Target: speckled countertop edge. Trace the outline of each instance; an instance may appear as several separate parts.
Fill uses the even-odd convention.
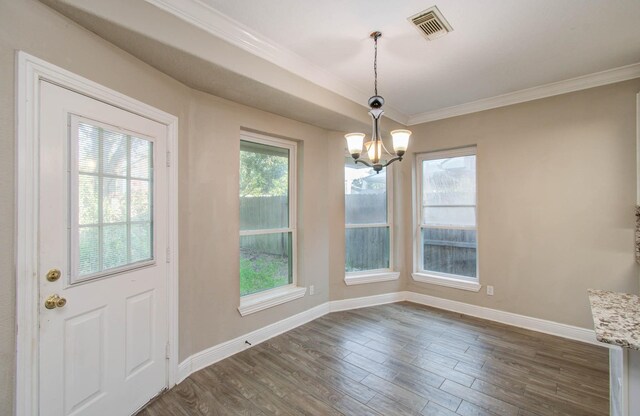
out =
[[[636,295],[593,289],[589,289],[588,292],[597,340],[601,342],[633,349],[640,350],[640,297]]]

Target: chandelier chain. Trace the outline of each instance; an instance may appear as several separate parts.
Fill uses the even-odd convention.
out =
[[[377,76],[378,78],[377,69],[377,63],[378,43],[378,36],[374,36],[374,89],[376,97],[378,94],[378,83]]]

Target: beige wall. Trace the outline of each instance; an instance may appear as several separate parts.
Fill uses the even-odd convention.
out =
[[[634,236],[636,189],[636,95],[640,89],[640,79],[620,83],[492,110],[414,126],[411,147],[412,153],[444,149],[477,144],[479,257],[480,284],[495,286],[495,296],[487,296],[484,290],[476,293],[415,282],[408,276],[406,289],[449,299],[587,328],[593,328],[586,291],[588,287],[638,293],[638,267],[634,261]],[[405,218],[411,218],[411,192],[405,192],[403,198]],[[409,271],[412,267],[412,251],[404,250],[405,264]],[[406,247],[412,247],[412,229],[409,225],[405,238]],[[411,174],[411,163],[401,165],[408,181]]]
[[[325,130],[253,109],[202,93],[193,93],[189,123],[190,134],[188,138],[188,156],[183,165],[188,177],[183,204],[180,236],[181,264],[180,272],[181,286],[180,302],[182,315],[180,321],[181,345],[181,358],[325,302],[329,299],[328,278],[328,210],[326,199],[318,196],[327,194],[326,167],[327,144]],[[316,294],[242,318],[237,311],[239,296],[239,197],[239,136],[242,128],[300,141],[299,149],[298,220],[298,282],[304,286],[314,285]]]
[[[0,390],[0,415],[11,414],[14,393],[15,337],[15,282],[13,265],[14,253],[14,162],[15,50],[22,50],[179,117],[180,305],[180,360],[199,351],[302,311],[329,300],[328,274],[329,220],[330,209],[326,199],[317,195],[328,195],[328,183],[325,179],[328,131],[191,90],[35,1],[0,0],[0,186],[0,287]],[[299,281],[304,285],[315,285],[316,294],[241,319],[237,309],[239,297],[238,270],[238,236],[239,136],[241,127],[300,141],[299,198]]]

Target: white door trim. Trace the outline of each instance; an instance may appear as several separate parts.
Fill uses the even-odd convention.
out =
[[[21,51],[16,52],[16,168],[15,239],[16,257],[15,261],[16,283],[16,383],[15,414],[19,416],[38,415],[38,278],[37,274],[38,256],[38,165],[39,132],[38,127],[39,113],[40,81],[45,80],[81,94],[158,122],[167,127],[169,214],[169,224],[167,258],[168,266],[167,271],[169,360],[168,379],[169,387],[176,385],[178,362],[178,199],[178,128],[178,118],[174,116],[131,98]]]

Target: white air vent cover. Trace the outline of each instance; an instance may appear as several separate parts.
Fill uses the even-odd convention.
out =
[[[436,6],[434,6],[413,16],[408,19],[425,38],[430,41],[438,38],[453,30],[453,29],[440,12]]]

